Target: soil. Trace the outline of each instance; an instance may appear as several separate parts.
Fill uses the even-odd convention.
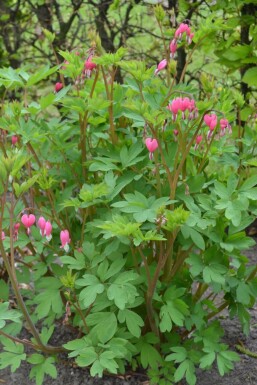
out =
[[[124,377],[110,376],[106,376],[102,378],[91,378],[87,369],[77,368],[60,363],[57,366],[58,378],[54,380],[46,375],[43,385],[147,385],[148,381],[146,376],[140,373],[128,375]],[[241,353],[239,353],[241,358],[240,362],[236,363],[234,371],[222,378],[215,367],[210,371],[197,371],[197,381],[196,385],[257,385],[257,359]],[[257,353],[257,304],[251,310],[251,324],[250,335],[246,337],[242,332],[240,322],[236,319],[230,320],[226,311],[222,315],[221,323],[225,331],[224,342],[229,345],[231,350],[236,350],[235,345],[242,343],[245,348],[253,352]],[[9,369],[0,370],[0,384],[7,385],[35,385],[34,381],[29,380],[30,364],[23,363],[19,369],[15,373],[11,373]],[[257,245],[244,253],[254,265],[257,263]],[[59,331],[60,336],[54,336],[60,341],[67,342],[67,337],[61,327]],[[184,381],[181,385],[186,385]]]

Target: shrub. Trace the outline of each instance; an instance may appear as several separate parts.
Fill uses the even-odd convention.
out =
[[[32,365],[30,377],[35,377],[37,385],[42,384],[45,373],[56,379],[55,363],[59,353],[65,351],[82,367],[90,366],[91,376],[102,376],[103,372],[124,373],[127,365],[148,369],[152,384],[179,382],[184,376],[189,385],[196,384],[195,368],[210,369],[215,361],[222,376],[231,369],[239,357],[222,342],[223,330],[216,316],[224,309],[228,309],[231,317],[238,316],[245,333],[249,332],[249,308],[254,304],[257,293],[256,267],[248,267],[243,251],[255,243],[243,230],[252,222],[257,210],[257,175],[251,167],[252,150],[250,125],[246,122],[243,128],[236,123],[235,108],[239,109],[238,96],[228,89],[218,90],[208,83],[208,98],[201,94],[196,86],[184,82],[187,65],[205,36],[201,30],[194,34],[184,22],[175,33],[170,49],[173,58],[178,44],[190,44],[188,59],[180,80],[176,83],[176,63],[167,52],[156,68],[148,68],[144,62],[125,60],[126,50],[121,48],[114,54],[99,54],[98,42],[86,52],[61,52],[65,62],[60,66],[40,69],[31,75],[23,69],[6,69],[1,71],[1,84],[8,90],[17,90],[17,100],[3,103],[0,125],[2,129],[1,158],[1,187],[0,250],[9,278],[8,282],[1,280],[0,339],[4,349],[0,356],[0,369],[9,366],[14,372],[25,359]],[[48,343],[54,330],[69,323],[77,332],[77,337],[62,346],[53,346]],[[42,96],[30,97],[43,80],[58,71],[61,75],[52,92],[48,87],[42,88]],[[19,334],[24,322],[30,327],[31,340],[20,339]],[[117,67],[124,71],[125,84],[114,82]],[[25,353],[25,345],[35,348],[35,353]],[[14,298],[18,309],[12,309],[9,298]]]

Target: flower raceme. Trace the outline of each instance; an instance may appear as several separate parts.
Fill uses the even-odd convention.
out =
[[[2,241],[5,240],[5,233],[6,232],[2,231],[1,236]]]
[[[208,114],[204,115],[204,120],[205,124],[209,127],[208,138],[208,139],[211,137],[214,130],[218,123],[218,119],[216,114],[212,113],[213,114]],[[219,132],[220,137],[225,135],[227,129],[229,134],[233,133],[232,132],[231,126],[226,118],[222,118],[219,123],[220,125],[220,134]]]
[[[158,147],[158,143],[156,139],[151,138],[147,138],[145,141],[146,146],[149,152],[149,157],[152,161],[154,150],[155,152]]]
[[[185,33],[188,35],[190,35],[191,31],[190,32],[190,27],[186,24],[185,23],[181,23],[175,32],[175,38],[181,39],[184,32]]]
[[[49,242],[52,238],[52,227],[53,229],[51,222],[47,220],[42,216],[40,216],[37,222],[37,225],[40,230],[41,237],[45,236]],[[21,217],[21,221],[23,224],[27,229],[27,233],[30,234],[30,227],[35,223],[36,219],[34,215],[32,214],[29,215],[25,214]],[[68,230],[62,230],[60,234],[60,239],[62,244],[61,248],[64,248],[65,251],[68,251],[69,247],[68,245],[71,241]],[[20,225],[18,222],[14,227],[15,231],[15,236],[17,240],[18,233],[18,230]]]
[[[27,228],[27,233],[29,236],[30,232],[30,227],[35,223],[36,219],[34,215],[32,214],[24,214],[23,216],[22,214],[21,220],[22,224]]]
[[[194,100],[187,97],[183,98],[181,97],[177,97],[166,107],[172,112],[173,120],[174,122],[176,119],[179,111],[183,112],[182,113],[182,119],[186,119],[186,111],[190,112],[189,113],[187,117],[190,119],[196,118],[198,113],[198,110],[195,104]]]
[[[181,23],[175,32],[174,38],[173,39],[170,44],[169,49],[170,47],[170,57],[173,58],[174,58],[177,48],[177,44],[178,40],[181,40],[184,33],[186,34],[186,40],[188,44],[191,44],[192,40],[194,36],[194,33],[191,32],[190,28],[187,24],[183,23]]]
[[[60,236],[61,244],[63,244],[59,247],[62,248],[67,252],[68,252],[69,248],[69,244],[71,241],[70,237],[69,232],[68,230],[63,230],[62,232],[61,230]]]

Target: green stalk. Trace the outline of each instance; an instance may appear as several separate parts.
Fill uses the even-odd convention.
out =
[[[156,151],[154,154],[155,167],[156,173],[157,190],[158,197],[161,197],[162,196],[161,187],[161,183],[159,167],[158,162],[158,155]]]
[[[110,102],[110,106],[108,108],[109,113],[110,133],[110,138],[113,145],[115,145],[116,144],[118,139],[116,134],[115,131],[114,119],[113,112],[113,89],[115,73],[116,72],[114,68],[113,67],[111,78],[111,86],[109,91],[109,89],[107,80],[105,72],[103,67],[101,66],[103,76],[105,87],[107,98]]]

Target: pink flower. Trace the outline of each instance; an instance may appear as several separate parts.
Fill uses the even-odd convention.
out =
[[[61,231],[60,235],[60,239],[62,244],[60,248],[63,248],[67,253],[69,249],[68,243],[69,244],[71,242],[70,235],[69,236],[69,232],[68,230],[65,230]]]
[[[56,93],[60,91],[63,87],[63,84],[61,82],[57,82],[55,85],[55,91]]]
[[[95,67],[96,69],[96,63],[92,62],[92,56],[90,56],[85,62],[84,66],[85,70],[87,70],[92,71]]]
[[[220,121],[220,125],[221,129],[225,129],[228,125],[228,120],[226,119],[221,119]]]
[[[233,133],[232,132],[231,126],[228,121],[227,119],[223,118],[220,121],[220,127],[221,129],[220,136],[224,136],[225,134],[225,130],[227,129],[229,134]]]
[[[174,58],[177,48],[177,43],[176,39],[173,39],[170,44],[170,57],[173,58]]]
[[[2,241],[5,240],[5,234],[3,230],[1,236]]]
[[[202,135],[198,135],[196,138],[196,141],[194,149],[196,150],[199,146],[199,145],[201,142],[203,138],[203,136]]]
[[[183,33],[186,32],[188,36],[189,33],[190,35],[190,29],[188,25],[184,23],[181,23],[177,29],[175,33],[175,38],[181,39]]]
[[[14,226],[15,231],[18,231],[20,227],[20,223],[15,223]]]
[[[157,68],[154,73],[156,75],[162,70],[166,68],[167,64],[167,60],[165,59],[163,59],[157,66]]]
[[[196,116],[197,114],[197,109],[195,103],[196,102],[192,99],[191,99],[188,107],[189,113],[188,119],[192,119],[198,117]]]
[[[46,222],[45,218],[41,216],[38,220],[37,225],[39,227],[41,236],[44,236],[45,230]]]
[[[216,114],[209,114],[204,115],[204,121],[208,127],[212,130],[214,130],[214,129],[217,124],[217,118]]]
[[[52,231],[52,223],[51,225],[50,221],[47,221],[45,224],[44,235],[45,235],[47,240],[50,241],[52,237],[51,233]]]
[[[177,138],[179,134],[179,131],[176,129],[174,129],[173,132],[174,137],[174,141],[177,142]]]
[[[13,135],[11,139],[13,147],[14,146],[15,146],[18,140],[18,137],[15,135]]]
[[[14,226],[14,235],[13,233],[14,240],[18,240],[18,232],[20,227],[20,223],[15,223]]]
[[[192,41],[194,36],[194,33],[189,33],[191,34],[187,35],[187,43],[190,44],[191,44]]]
[[[153,153],[155,152],[158,147],[158,143],[156,139],[149,138],[148,137],[145,141],[146,146],[149,152],[149,158],[152,159],[153,157]]]
[[[25,214],[21,217],[21,221],[23,224],[27,229],[27,234],[30,234],[30,227],[35,223],[36,219],[34,215],[32,214]]]
[[[204,116],[204,121],[209,128],[207,139],[208,138],[209,140],[217,124],[217,115],[215,114],[207,114],[205,115]]]
[[[182,98],[179,97],[175,99],[170,103],[172,104],[169,104],[167,108],[172,112],[173,117],[173,121],[175,121],[179,110],[181,109],[181,104]]]
[[[89,56],[89,58],[85,61],[84,66],[84,75],[82,76],[87,76],[85,77],[90,78],[91,74],[94,68],[95,70],[96,66],[96,63],[93,63],[92,60],[93,56]]]

